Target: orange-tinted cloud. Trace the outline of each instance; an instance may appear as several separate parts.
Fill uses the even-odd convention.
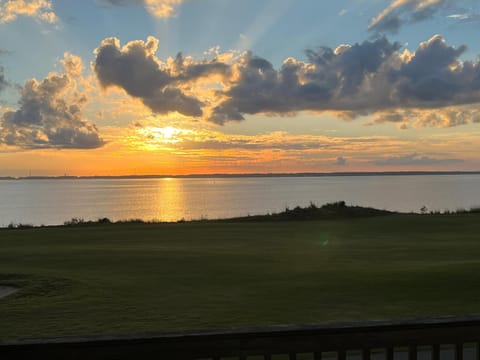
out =
[[[283,132],[270,132],[258,135],[225,134],[218,131],[175,127],[173,131],[163,124],[160,128],[153,122],[133,123],[130,127],[102,127],[102,136],[107,142],[104,147],[87,150],[67,150],[59,151],[44,149],[13,152],[0,144],[0,175],[26,175],[25,169],[31,169],[33,174],[60,175],[67,173],[73,175],[171,174],[208,173],[283,172],[375,171],[398,170],[464,170],[480,168],[480,160],[477,154],[480,135],[473,133],[440,133],[424,138],[398,138],[391,136],[336,136],[291,134]]]
[[[41,21],[52,24],[56,23],[58,19],[54,11],[50,0],[9,0],[5,1],[0,1],[0,23],[8,23],[16,20],[18,16],[23,16],[35,18]]]
[[[101,0],[101,3],[106,4],[113,6],[136,5],[140,5],[144,6],[147,11],[153,16],[157,18],[166,18],[174,16],[176,8],[186,0]]]

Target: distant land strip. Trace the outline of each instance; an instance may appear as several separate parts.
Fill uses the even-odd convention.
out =
[[[225,173],[203,174],[169,175],[170,174],[138,175],[113,175],[71,176],[67,175],[61,176],[30,176],[18,177],[8,176],[0,177],[0,180],[46,180],[44,179],[55,180],[84,179],[135,179],[190,178],[229,178],[270,177],[319,177],[342,176],[400,176],[433,175],[479,175],[480,171],[388,171],[386,172],[312,172],[290,173]]]

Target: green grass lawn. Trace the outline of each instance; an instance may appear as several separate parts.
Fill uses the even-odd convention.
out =
[[[102,224],[73,227],[55,227],[0,231],[0,285],[15,285],[22,288],[17,294],[0,300],[0,340],[16,338],[174,331],[178,330],[235,327],[255,325],[315,323],[346,320],[389,319],[480,313],[480,213],[447,215],[397,215],[339,220],[268,222],[208,222],[165,224]]]

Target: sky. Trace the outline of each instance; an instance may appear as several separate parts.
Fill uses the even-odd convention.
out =
[[[167,174],[329,172],[386,171],[480,170],[480,1],[473,0],[127,0],[0,0],[0,176],[118,175]]]

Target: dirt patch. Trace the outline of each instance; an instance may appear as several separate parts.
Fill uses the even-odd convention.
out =
[[[0,299],[7,296],[12,294],[18,291],[18,289],[13,287],[7,286],[0,286]]]

